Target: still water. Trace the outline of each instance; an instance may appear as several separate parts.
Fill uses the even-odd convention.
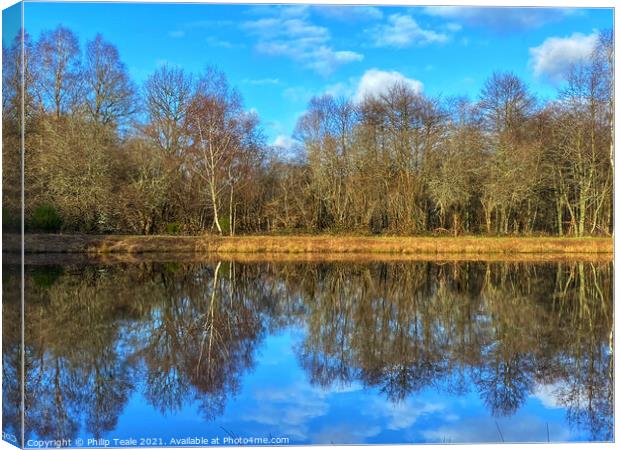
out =
[[[120,439],[134,439],[148,445],[219,443],[231,443],[231,439],[261,438],[280,444],[401,443],[442,442],[613,441],[613,295],[613,263],[609,262],[276,262],[213,261],[189,263],[173,262],[32,264],[26,266],[25,445],[35,447],[45,440],[64,440],[62,445],[121,445]],[[3,267],[3,430],[19,437],[19,266]]]

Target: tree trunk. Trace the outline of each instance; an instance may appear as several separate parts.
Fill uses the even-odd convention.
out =
[[[214,223],[216,226],[220,235],[222,235],[223,234],[221,226],[219,220],[218,213],[217,200],[217,196],[215,191],[215,187],[213,183],[211,183],[210,189],[212,205],[214,214]]]
[[[455,237],[458,236],[458,230],[459,218],[458,213],[454,213],[453,216],[453,232]]]
[[[491,234],[492,223],[491,220],[491,209],[488,207],[484,207],[485,220],[486,230],[487,234]]]
[[[558,234],[559,236],[563,236],[563,222],[562,205],[561,200],[558,199],[556,203],[557,221],[558,230]]]
[[[234,185],[232,182],[230,186],[229,207],[229,232],[230,236],[234,236],[234,210],[233,205],[234,189]]]
[[[578,232],[578,236],[583,237],[585,234],[585,230],[586,208],[586,200],[585,195],[582,188],[580,191],[579,200],[579,215]]]

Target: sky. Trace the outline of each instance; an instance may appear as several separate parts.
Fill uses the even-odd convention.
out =
[[[290,146],[296,122],[312,96],[328,93],[357,100],[367,93],[378,93],[397,80],[426,95],[447,97],[461,94],[475,101],[486,79],[495,71],[511,71],[521,77],[541,100],[554,97],[561,84],[563,70],[588,55],[595,41],[597,31],[613,28],[613,10],[609,8],[526,8],[350,6],[161,4],[63,3],[26,2],[24,9],[25,29],[36,39],[42,31],[62,25],[75,31],[82,45],[99,33],[116,46],[133,80],[139,85],[162,64],[169,64],[197,74],[207,66],[216,65],[243,95],[245,108],[258,112],[267,141],[285,148]],[[3,46],[12,28],[6,24],[12,16],[4,12]]]

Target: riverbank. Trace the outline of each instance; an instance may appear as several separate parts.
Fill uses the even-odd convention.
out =
[[[524,254],[579,255],[596,254],[613,256],[613,238],[506,237],[378,237],[321,235],[317,236],[243,236],[229,237],[207,236],[177,236],[71,235],[29,234],[24,237],[26,253],[46,253],[131,254],[156,253],[197,254],[256,254],[260,253],[279,254],[379,254],[402,255],[516,255]],[[19,235],[3,237],[3,252],[20,252]]]

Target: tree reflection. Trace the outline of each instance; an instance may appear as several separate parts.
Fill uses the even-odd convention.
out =
[[[494,416],[514,415],[537,385],[554,385],[562,405],[568,409],[571,422],[591,431],[592,438],[610,439],[613,427],[612,400],[613,384],[609,335],[612,325],[612,264],[579,263],[547,265],[462,263],[456,264],[410,263],[405,264],[377,264],[344,268],[335,266],[331,277],[317,276],[313,284],[322,288],[316,292],[300,291],[301,300],[310,306],[306,322],[310,324],[309,333],[299,355],[312,380],[325,387],[334,384],[346,384],[356,377],[369,387],[379,387],[391,400],[398,401],[424,388],[445,389],[453,393],[464,393],[470,385],[476,390]]]
[[[260,302],[252,302],[248,296],[245,288],[237,289],[230,264],[217,263],[215,267],[206,266],[178,274],[184,282],[169,278],[174,274],[163,275],[165,290],[157,305],[152,305],[139,335],[143,337],[137,354],[143,358],[147,369],[147,387],[146,396],[151,403],[163,411],[179,409],[185,397],[193,397],[201,402],[200,408],[206,419],[212,419],[222,412],[227,396],[235,394],[238,390],[241,373],[253,365],[253,352],[263,332]]]
[[[326,389],[358,381],[397,402],[423,389],[443,390],[458,395],[474,390],[495,416],[513,415],[539,386],[550,386],[573,424],[590,432],[593,439],[611,439],[613,430],[612,303],[613,264],[609,263],[440,263],[420,262],[394,263],[252,263],[221,262],[200,264],[154,263],[76,266],[28,266],[26,276],[26,438],[33,434],[43,438],[73,438],[82,430],[97,438],[114,429],[129,397],[138,390],[160,412],[173,413],[189,402],[197,402],[205,421],[219,417],[227,401],[238,393],[243,376],[253,368],[258,347],[265,335],[289,326],[305,330],[303,341],[295,351],[311,382]],[[19,284],[7,275],[5,279],[3,375],[6,381],[19,371],[18,311],[8,308],[11,292],[18,292]],[[4,389],[4,422],[18,430],[18,385]]]
[[[2,431],[13,438],[6,437],[15,445],[19,445],[21,440],[21,371],[21,266],[6,264],[3,260],[2,273]]]

